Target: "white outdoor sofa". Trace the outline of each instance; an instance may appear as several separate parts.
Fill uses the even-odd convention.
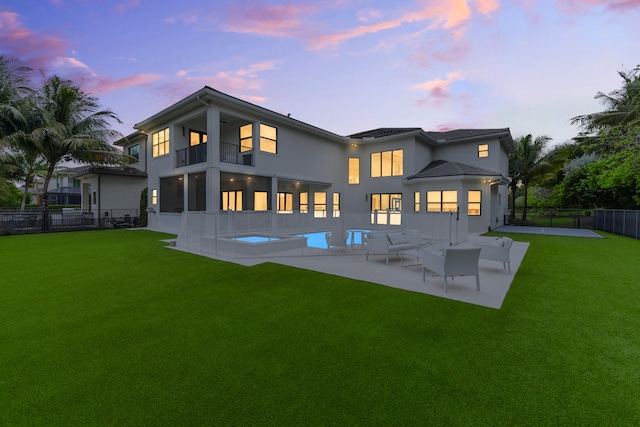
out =
[[[500,262],[503,262],[503,268],[508,268],[509,275],[511,274],[510,259],[510,251],[513,241],[510,237],[501,237],[489,243],[474,243],[475,247],[481,248],[480,257],[482,259]]]
[[[365,235],[366,255],[367,262],[370,254],[384,254],[386,257],[386,263],[389,264],[389,255],[394,253],[397,255],[402,251],[420,248],[428,244],[425,242],[421,242],[419,234],[417,230],[407,230],[400,232],[370,232]]]

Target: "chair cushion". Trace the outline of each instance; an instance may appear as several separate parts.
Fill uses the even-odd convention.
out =
[[[399,232],[393,232],[391,233],[387,233],[387,235],[391,244],[396,245],[398,244],[409,243],[403,233]]]

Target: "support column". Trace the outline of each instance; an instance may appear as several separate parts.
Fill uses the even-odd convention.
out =
[[[206,211],[220,211],[220,175],[218,165],[219,165],[220,139],[220,111],[215,105],[209,105],[207,109],[207,165],[208,165],[206,173],[207,190]]]

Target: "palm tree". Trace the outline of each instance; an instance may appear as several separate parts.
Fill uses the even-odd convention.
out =
[[[606,107],[604,111],[577,116],[572,119],[570,123],[580,126],[583,130],[576,140],[583,145],[585,145],[598,152],[609,152],[615,149],[615,141],[619,139],[620,135],[624,136],[631,132],[635,132],[640,122],[640,65],[631,71],[627,72],[622,71],[618,72],[623,81],[623,87],[607,94],[600,92],[594,97]],[[638,135],[630,135],[634,138]],[[612,138],[608,138],[611,133]]]
[[[42,204],[45,210],[48,206],[47,188],[58,163],[64,160],[74,160],[85,163],[107,165],[124,165],[126,161],[121,151],[112,146],[112,142],[122,138],[122,134],[110,128],[110,121],[121,123],[117,115],[110,110],[101,108],[96,98],[88,95],[70,81],[54,76],[45,81],[42,88],[35,94],[34,103],[40,116],[41,126],[29,133],[28,137],[46,161],[47,171],[44,179]]]
[[[524,208],[522,218],[522,222],[526,221],[528,190],[529,184],[536,178],[548,172],[552,166],[549,158],[545,156],[546,144],[553,139],[545,135],[539,136],[534,139],[531,134],[515,139],[516,150],[512,154],[510,161],[510,165],[512,176],[512,182],[515,181],[514,187],[518,183],[523,186],[524,196]],[[515,199],[513,208],[515,208]]]
[[[24,182],[24,189],[21,204],[21,210],[25,209],[28,192],[28,189],[32,187],[36,179],[44,177],[47,171],[47,166],[46,162],[38,152],[34,150],[25,150],[21,152],[12,152],[7,150],[0,158],[0,161],[4,166],[8,178],[15,182]]]
[[[0,138],[4,137],[17,129],[23,118],[20,110],[16,105],[24,96],[28,95],[31,91],[29,84],[28,73],[32,70],[27,67],[20,66],[15,58],[10,58],[0,55]]]

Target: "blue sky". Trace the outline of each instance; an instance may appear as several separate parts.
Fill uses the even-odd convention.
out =
[[[183,0],[176,2],[141,0],[0,0],[0,54],[19,57],[25,65],[73,80],[119,115],[124,124],[113,126],[125,135],[133,132],[132,126],[205,85],[341,135],[382,127],[421,127],[426,130],[510,127],[514,138],[527,134],[551,136],[559,144],[576,135],[579,129],[569,124],[571,117],[603,109],[593,98],[598,91],[609,92],[622,86],[617,71],[631,69],[640,63],[638,44],[640,37],[640,0],[399,0],[395,1],[359,0],[312,1],[240,0]]]

